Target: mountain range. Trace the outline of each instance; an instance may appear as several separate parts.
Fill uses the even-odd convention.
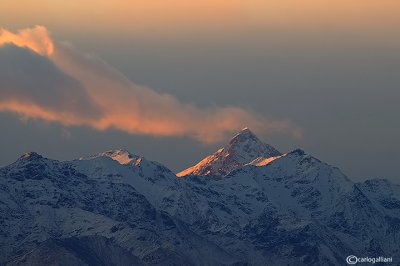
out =
[[[247,127],[232,138],[227,145],[202,160],[197,164],[176,174],[163,165],[122,149],[109,151],[69,161],[52,160],[33,152],[24,154],[12,164],[0,168],[0,265],[346,265],[346,256],[393,257],[393,265],[400,265],[400,186],[385,179],[373,179],[355,183],[336,167],[327,164],[299,149],[284,153],[263,142]]]

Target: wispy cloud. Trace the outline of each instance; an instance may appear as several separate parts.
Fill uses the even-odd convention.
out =
[[[172,95],[159,93],[150,88],[135,84],[114,68],[98,58],[78,51],[69,44],[53,42],[44,26],[37,26],[30,29],[24,29],[15,34],[2,28],[0,36],[0,69],[5,71],[0,76],[0,110],[15,112],[26,118],[34,118],[57,122],[67,126],[76,125],[86,125],[99,130],[114,128],[133,134],[143,134],[157,136],[189,136],[206,143],[222,140],[226,135],[248,126],[261,133],[285,133],[298,137],[302,130],[285,121],[279,121],[267,119],[253,112],[237,107],[218,107],[200,108],[194,105],[182,103]]]

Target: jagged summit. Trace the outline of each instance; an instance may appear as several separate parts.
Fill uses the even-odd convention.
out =
[[[255,142],[262,143],[257,137],[249,128],[245,127],[240,131],[230,140],[228,144],[233,145],[236,143],[246,141],[246,140]]]
[[[282,154],[273,147],[263,142],[247,127],[243,129],[230,140],[227,146],[224,147],[224,149],[229,151],[229,154],[234,154],[238,156],[243,158],[248,164],[248,157],[252,157],[253,160],[254,159],[261,156],[266,157],[278,156]]]
[[[254,135],[253,132],[248,128],[250,127],[245,127],[237,133],[237,135],[242,134],[248,134],[249,133]]]
[[[246,136],[255,136],[255,134],[247,127],[245,127],[237,133],[233,138],[233,139],[238,136],[240,135],[244,136],[248,135]]]
[[[266,159],[272,157],[276,157],[282,155],[279,151],[267,144],[262,142],[249,128],[245,127],[230,140],[227,145],[220,149],[215,153],[206,157],[197,164],[177,174],[177,176],[183,176],[191,174],[200,175],[204,175],[223,176],[234,170],[247,164],[259,158]]]
[[[35,152],[27,152],[20,156],[19,160],[34,160],[41,159],[44,157],[39,154]]]

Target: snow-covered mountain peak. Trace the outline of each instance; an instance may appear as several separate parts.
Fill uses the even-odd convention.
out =
[[[35,152],[27,152],[20,156],[21,157],[17,160],[31,160],[29,161],[35,160],[44,159],[42,158],[44,157],[39,154]]]
[[[77,167],[86,174],[92,176],[96,176],[101,179],[108,180],[109,178],[117,177],[112,180],[124,180],[129,184],[145,177],[150,177],[147,179],[152,179],[152,183],[156,180],[168,179],[169,181],[174,182],[177,176],[173,172],[163,165],[155,161],[150,161],[143,157],[131,153],[124,149],[117,149],[103,152],[93,156],[83,157],[71,163]]]
[[[245,127],[237,133],[233,138],[234,138],[240,135],[248,135],[255,136],[255,134],[247,127]]]
[[[200,175],[205,175],[224,176],[228,174],[232,171],[249,163],[256,159],[262,160],[272,157],[280,156],[281,154],[278,150],[267,144],[262,142],[250,129],[246,127],[233,137],[228,143],[228,144],[213,154],[208,156],[197,164],[177,174],[177,176],[183,176],[191,174]]]
[[[229,142],[223,149],[224,155],[233,156],[238,162],[243,163],[248,163],[258,157],[267,157],[278,156],[282,154],[271,146],[262,142],[250,129],[246,127],[233,137]]]
[[[253,132],[247,127],[245,127],[234,136],[229,142],[229,144],[233,144],[232,145],[236,143],[246,141],[261,142]]]
[[[135,165],[141,162],[144,158],[134,154],[125,149],[117,149],[113,150],[109,150],[104,152],[98,153],[100,154],[84,157],[79,158],[79,160],[89,160],[106,157],[111,159],[117,162],[122,165]]]
[[[136,161],[141,159],[140,156],[135,155],[124,149],[118,149],[116,150],[111,150],[104,152],[103,152],[98,155],[99,157],[104,156],[108,157],[118,162],[123,165],[127,165],[131,163],[133,161],[137,162]]]

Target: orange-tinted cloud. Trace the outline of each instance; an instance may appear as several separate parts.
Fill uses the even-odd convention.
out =
[[[28,47],[43,55],[37,61],[38,66],[42,69],[41,65],[48,60],[55,64],[56,69],[62,73],[58,79],[67,85],[60,85],[54,81],[26,86],[26,84],[15,81],[17,88],[10,90],[11,84],[0,84],[0,94],[8,96],[0,98],[0,110],[17,113],[26,118],[36,118],[60,123],[67,126],[76,125],[86,125],[99,130],[104,130],[112,128],[133,134],[141,134],[157,136],[189,136],[206,143],[218,141],[224,138],[226,134],[230,134],[248,125],[257,132],[277,133],[286,133],[298,136],[299,129],[284,121],[269,120],[254,113],[237,107],[218,107],[200,108],[194,105],[182,103],[172,95],[159,93],[150,88],[138,85],[130,81],[119,72],[100,59],[80,52],[69,45],[63,44],[54,44],[50,54],[48,50],[38,49],[44,45],[52,42],[44,28],[37,28],[24,30],[19,32],[29,32],[27,40],[23,39],[24,34],[19,34],[15,45]],[[40,85],[41,89],[45,87],[53,96],[44,101],[29,90],[39,90],[36,85]],[[24,74],[37,77],[32,82],[50,79],[45,73],[28,70]],[[43,39],[32,39],[31,36],[43,36]],[[77,82],[65,81],[65,77],[69,77]],[[75,84],[75,88],[71,88],[70,84]],[[22,43],[31,45],[18,45]],[[70,95],[80,95],[75,97]]]
[[[36,27],[24,29],[19,31],[15,34],[0,27],[0,45],[7,43],[11,43],[18,46],[23,47],[27,47],[36,52],[42,55],[51,55],[54,50],[54,46],[52,41],[49,36],[49,34],[46,28],[42,26],[34,26]]]

